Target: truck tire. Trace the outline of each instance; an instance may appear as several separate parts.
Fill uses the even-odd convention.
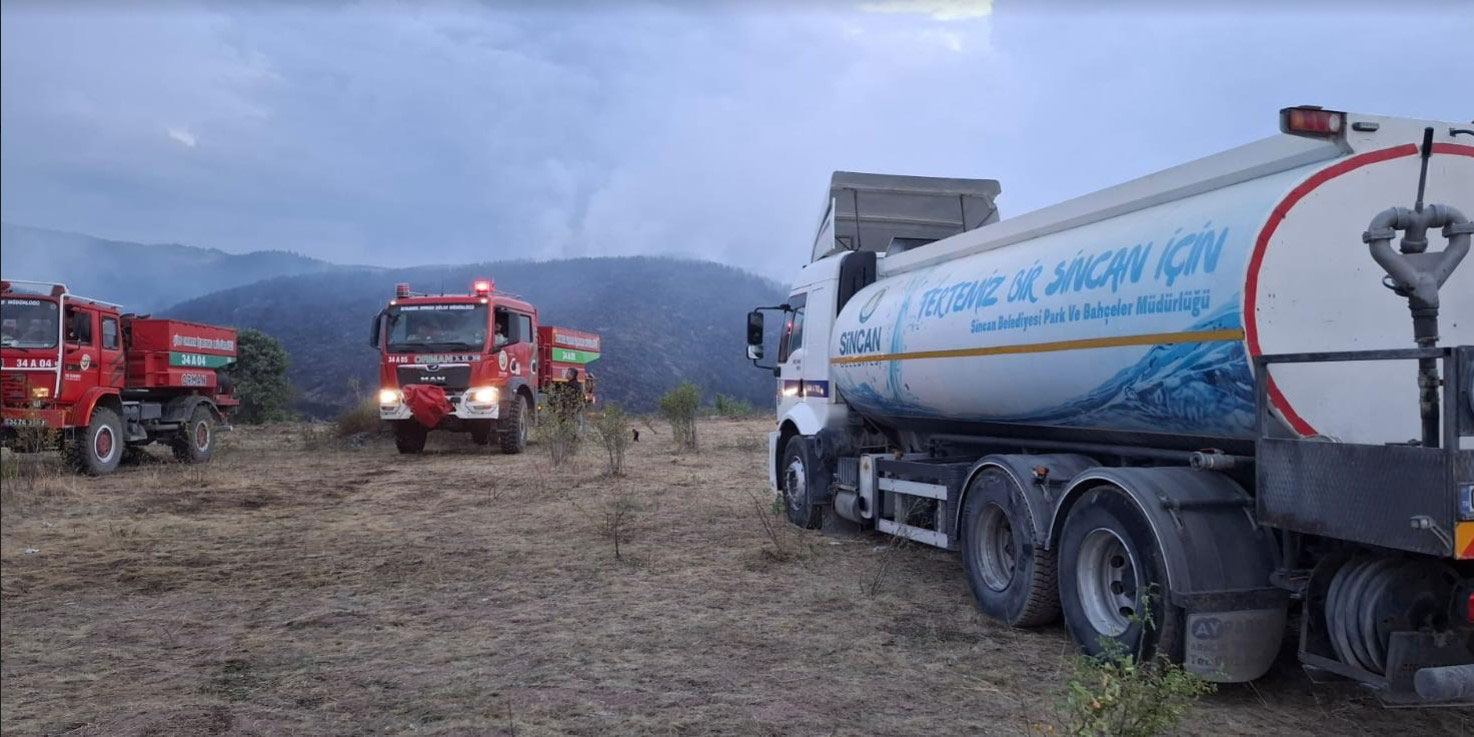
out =
[[[532,413],[527,400],[524,396],[518,395],[508,404],[508,414],[502,421],[502,427],[500,433],[500,448],[504,454],[521,454],[527,446],[529,423]]]
[[[1122,652],[1144,660],[1163,655],[1180,662],[1183,612],[1168,600],[1165,559],[1150,524],[1129,496],[1119,487],[1109,485],[1087,490],[1069,510],[1058,544],[1059,596],[1065,624],[1073,639],[1087,655],[1097,656],[1108,653],[1106,640],[1116,640]]]
[[[185,463],[206,463],[212,458],[215,447],[215,417],[208,407],[201,404],[194,408],[189,419],[170,443],[175,459]]]
[[[473,442],[477,445],[485,446],[489,445],[494,430],[493,421],[487,420],[475,420],[470,422],[470,435]]]
[[[986,468],[971,482],[964,506],[961,528],[963,566],[977,606],[985,614],[1015,627],[1035,627],[1055,621],[1060,615],[1059,591],[1054,552],[1043,548],[1035,539],[1035,528],[1022,492],[1009,475],[997,468]]]
[[[810,486],[812,481],[811,470],[812,461],[808,457],[806,445],[801,437],[796,436],[789,439],[785,447],[779,471],[779,478],[787,517],[792,524],[807,529],[819,529],[823,521],[823,511],[821,507],[813,504]]]
[[[106,407],[96,407],[93,412],[88,425],[66,448],[67,462],[77,471],[95,476],[105,475],[115,470],[121,461],[125,445],[122,422],[114,411]]]
[[[393,422],[396,448],[400,454],[418,454],[423,452],[428,434],[428,429],[413,419]]]

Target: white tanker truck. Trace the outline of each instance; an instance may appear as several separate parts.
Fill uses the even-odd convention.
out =
[[[1314,678],[1349,678],[1371,686],[1388,704],[1474,701],[1474,370],[1474,264],[1455,269],[1470,247],[1474,209],[1474,126],[1299,108],[1280,111],[1281,134],[1005,221],[996,216],[997,181],[835,173],[813,249],[786,302],[748,315],[748,358],[777,376],[777,424],[769,443],[770,480],[794,524],[818,528],[827,514],[890,535],[960,552],[968,583],[982,612],[1019,627],[1059,620],[1084,652],[1099,653],[1111,637],[1139,656],[1163,652],[1206,678],[1228,682],[1256,679],[1270,668],[1297,609],[1300,659]],[[764,363],[764,317],[777,312],[777,361]]]

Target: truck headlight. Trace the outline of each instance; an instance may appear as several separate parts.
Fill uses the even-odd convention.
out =
[[[401,395],[399,390],[386,388],[380,390],[378,397],[380,406],[395,406],[399,404],[401,400]]]
[[[40,386],[30,387],[30,396],[32,399],[41,400],[49,398],[51,391],[49,387]]]
[[[473,403],[486,405],[493,404],[498,400],[499,393],[496,387],[480,387],[472,390],[470,394],[470,401]]]

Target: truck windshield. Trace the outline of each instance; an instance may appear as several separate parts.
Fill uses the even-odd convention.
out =
[[[481,304],[427,304],[423,305],[404,305],[389,309],[388,316],[386,348],[390,352],[412,353],[425,351],[464,350],[481,351],[485,345],[488,328],[488,307]]]
[[[55,302],[43,299],[15,298],[7,297],[0,301],[0,345],[13,348],[53,348],[57,346],[58,332],[58,307]]]

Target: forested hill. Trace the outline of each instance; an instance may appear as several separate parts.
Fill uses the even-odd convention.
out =
[[[233,254],[215,249],[173,244],[143,244],[5,223],[0,226],[0,273],[6,278],[65,283],[74,293],[122,304],[127,311],[148,312],[215,291],[278,276],[308,273],[338,268],[335,264],[285,251],[271,250]]]
[[[781,303],[784,291],[777,283],[737,269],[709,262],[655,257],[622,257],[383,270],[344,270],[272,279],[191,299],[166,311],[170,316],[264,331],[280,339],[292,357],[290,377],[301,392],[299,410],[324,417],[353,402],[353,386],[366,393],[377,386],[377,357],[368,343],[372,318],[391,300],[396,282],[408,282],[416,292],[465,293],[475,277],[493,278],[497,289],[523,296],[538,308],[542,323],[598,332],[604,337],[603,357],[593,365],[601,396],[644,412],[653,409],[660,394],[686,378],[700,385],[708,397],[719,392],[765,406],[773,401],[773,375],[752,367],[744,355],[745,313],[753,307]]]

